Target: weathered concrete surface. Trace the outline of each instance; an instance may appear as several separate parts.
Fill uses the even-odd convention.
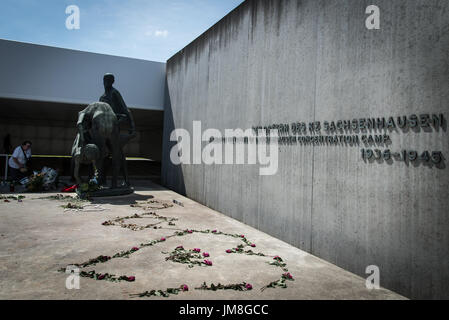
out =
[[[0,226],[0,299],[129,299],[131,294],[153,289],[164,289],[186,283],[191,288],[188,292],[170,296],[171,299],[405,299],[399,295],[385,289],[371,290],[366,289],[364,279],[233,219],[156,185],[149,188],[141,188],[132,195],[94,202],[107,210],[94,212],[66,212],[59,206],[68,202],[37,199],[43,194],[26,194],[27,198],[20,202],[0,203],[0,213],[2,222]],[[288,281],[288,288],[269,288],[261,293],[260,288],[272,281],[279,279],[282,273],[280,268],[266,264],[273,258],[224,253],[228,249],[242,243],[239,239],[216,235],[194,233],[190,235],[170,238],[154,246],[140,249],[128,258],[118,258],[83,269],[137,277],[136,281],[117,283],[81,278],[79,290],[69,290],[65,288],[66,275],[56,271],[60,268],[72,263],[80,263],[101,255],[111,255],[148,241],[172,234],[172,228],[193,228],[198,230],[213,229],[230,233],[241,233],[258,246],[253,251],[282,256],[295,281]],[[182,202],[183,206],[175,205],[170,208],[155,210],[159,215],[179,218],[174,227],[161,223],[162,229],[146,229],[142,231],[135,231],[117,226],[103,226],[102,222],[116,217],[142,213],[145,209],[129,206],[132,202],[149,200],[152,195],[154,200],[170,203],[175,199]],[[161,251],[170,251],[179,245],[189,248],[198,247],[209,253],[214,266],[189,268],[185,265],[167,261]],[[254,286],[253,290],[244,292],[230,291],[207,292],[193,289],[204,281],[225,284],[247,281]],[[156,222],[151,218],[127,220],[127,222],[142,225]]]
[[[382,282],[386,287],[412,298],[449,298],[449,216],[447,212],[449,193],[449,176],[447,164],[439,168],[396,161],[392,163],[380,162],[365,163],[360,155],[363,146],[280,146],[279,172],[273,176],[258,176],[258,166],[230,165],[191,165],[173,166],[168,157],[170,149],[169,134],[173,128],[183,128],[192,132],[192,121],[201,120],[203,129],[248,128],[259,125],[299,122],[326,121],[432,113],[443,113],[448,120],[447,103],[449,96],[449,32],[449,5],[448,1],[426,0],[344,0],[275,0],[245,2],[168,61],[167,70],[169,97],[165,112],[162,184],[195,200],[355,273],[363,275],[368,265],[379,265]],[[429,151],[441,151],[446,158],[449,153],[449,138],[445,127],[439,130],[397,130],[390,133],[392,144],[379,149]],[[380,8],[380,30],[367,30],[365,26],[365,9],[373,3]]]

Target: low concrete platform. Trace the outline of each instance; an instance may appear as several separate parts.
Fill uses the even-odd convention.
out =
[[[64,200],[38,199],[56,194],[25,194],[26,198],[21,201],[0,202],[0,299],[267,299],[406,299],[386,289],[367,290],[364,279],[226,216],[155,184],[149,183],[147,185],[137,186],[134,194],[119,197],[95,199],[91,202],[78,203],[85,208],[81,210],[61,208],[70,201]],[[80,270],[136,277],[134,281],[113,282],[80,277],[80,289],[67,290],[66,285],[67,274],[57,271],[71,264],[82,263],[100,255],[109,256],[132,248],[140,247],[128,257],[114,258],[102,263],[85,267]],[[213,266],[199,265],[189,268],[187,264],[177,263],[165,259],[178,245],[188,249],[197,248],[209,253]],[[254,289],[248,291],[220,290],[215,291],[195,290],[204,282],[218,284],[250,283]],[[279,266],[270,265],[276,255],[281,257],[295,281],[286,280],[287,288],[277,287],[260,290],[272,281],[279,280],[284,272]],[[179,287],[186,283],[190,290],[167,297],[131,297],[130,295],[147,291]],[[240,244],[244,245],[244,249],[263,253],[267,256],[250,255],[239,253],[226,253],[227,249],[235,248]],[[149,214],[108,225],[101,225],[106,221],[145,212]],[[222,234],[196,232],[210,229],[227,234],[244,235],[247,243],[240,238]],[[180,236],[172,236],[187,229],[196,231]],[[153,240],[161,241],[149,246],[140,246]],[[149,224],[154,226],[146,228],[138,228]],[[248,243],[254,243],[257,247],[250,247]]]

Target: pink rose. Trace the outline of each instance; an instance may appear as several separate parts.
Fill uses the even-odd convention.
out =
[[[161,241],[165,241],[167,239],[163,237],[159,240]]]
[[[209,266],[212,266],[212,261],[208,260],[204,260],[204,263]]]
[[[187,230],[188,233],[193,233],[193,231],[191,230]]]
[[[205,252],[203,254],[204,257],[209,257],[210,256],[209,253]]]
[[[251,247],[255,247],[257,246],[253,243],[252,242]]]
[[[188,291],[189,289],[187,285],[184,284],[182,285],[181,286],[182,291]]]
[[[215,229],[211,231],[213,232],[211,233],[216,233],[218,231]]]
[[[289,279],[293,279],[293,276],[289,273],[284,273],[283,276],[284,278]]]
[[[198,253],[202,250],[200,248],[194,248],[193,251]]]
[[[226,252],[228,253],[232,253],[232,250],[231,249],[227,249]]]
[[[132,247],[131,251],[132,249],[132,251],[136,251],[140,249],[137,247]]]
[[[127,281],[131,281],[129,282],[135,281],[135,276],[129,276],[128,278],[127,276]]]
[[[241,238],[245,238],[245,236],[244,235],[240,235]]]
[[[248,290],[252,290],[252,288],[253,288],[251,284],[247,283],[245,286],[246,289]]]

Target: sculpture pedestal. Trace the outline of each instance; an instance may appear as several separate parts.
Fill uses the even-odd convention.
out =
[[[108,197],[125,195],[132,194],[135,190],[131,187],[119,187],[115,188],[103,188],[99,190],[90,192],[81,192],[78,188],[76,191],[77,195],[82,199],[92,198],[103,197]]]

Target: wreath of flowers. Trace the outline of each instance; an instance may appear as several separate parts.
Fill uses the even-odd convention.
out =
[[[168,253],[170,255],[166,259],[166,261],[171,261],[177,263],[188,264],[188,268],[192,268],[196,265],[203,266],[212,266],[213,262],[207,259],[203,259],[210,257],[210,254],[206,252],[200,253],[202,249],[198,248],[194,248],[186,251],[183,246],[177,246],[172,252]],[[167,252],[162,252],[163,254],[167,254]]]
[[[149,210],[165,209],[171,207],[173,207],[173,204],[159,201],[160,200],[148,200],[144,202],[141,202],[134,204],[129,205],[132,207],[140,207],[146,210],[151,209]],[[155,206],[155,204],[159,204],[159,206]]]
[[[14,195],[10,195],[6,196],[0,195],[0,199],[3,200],[5,201],[3,202],[10,202],[10,200],[15,200],[21,202],[25,197],[26,196],[20,195],[16,196]]]
[[[145,212],[141,214],[136,214],[128,216],[122,217],[118,217],[114,219],[103,222],[102,225],[107,226],[119,226],[123,228],[127,228],[133,231],[138,231],[143,230],[148,228],[152,228],[156,229],[161,227],[156,227],[164,222],[168,222],[168,225],[172,226],[176,224],[172,221],[177,221],[177,218],[170,218],[163,216],[159,215],[154,212]],[[135,224],[129,223],[130,224],[125,223],[125,220],[132,219],[140,219],[146,216],[151,216],[149,217],[159,220],[163,220],[156,223],[148,224],[143,226]]]

